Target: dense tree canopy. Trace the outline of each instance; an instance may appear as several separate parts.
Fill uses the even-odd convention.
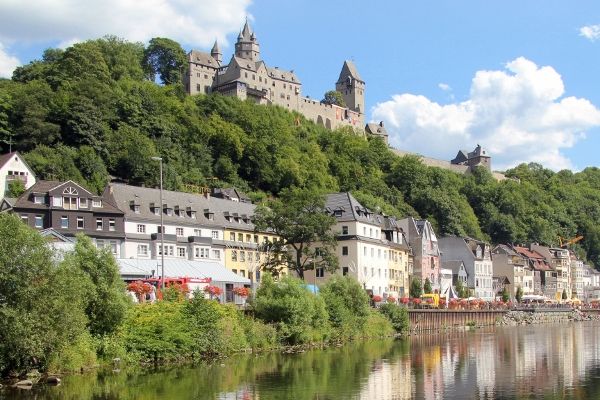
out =
[[[165,188],[181,190],[187,185],[234,186],[247,192],[255,200],[277,195],[292,186],[318,192],[350,191],[366,206],[397,217],[411,215],[429,219],[439,235],[465,235],[494,242],[558,244],[558,236],[569,238],[581,233],[585,239],[572,247],[577,253],[596,265],[600,264],[600,169],[591,167],[576,173],[569,171],[552,172],[538,164],[523,164],[506,172],[510,179],[498,183],[485,168],[466,176],[423,165],[416,156],[397,157],[378,138],[365,138],[348,128],[330,131],[279,107],[267,107],[216,94],[184,96],[179,83],[186,56],[178,42],[155,38],[147,48],[111,36],[77,44],[64,50],[48,49],[41,59],[16,69],[12,80],[0,80],[0,153],[8,151],[8,142],[12,137],[13,149],[21,151],[38,176],[45,179],[73,179],[99,192],[111,176],[133,184],[157,185],[158,176],[155,166],[148,162],[150,156],[161,155],[165,161]],[[157,74],[165,85],[153,82]]]

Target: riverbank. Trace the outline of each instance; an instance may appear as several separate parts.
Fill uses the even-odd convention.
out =
[[[512,326],[551,323],[561,323],[576,322],[600,320],[600,315],[589,314],[577,309],[566,310],[556,309],[557,310],[529,311],[512,310],[507,312],[497,324],[501,326],[503,325]]]

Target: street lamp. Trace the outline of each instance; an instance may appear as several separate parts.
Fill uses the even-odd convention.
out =
[[[162,157],[157,157],[155,156],[150,158],[155,161],[159,161],[160,169],[160,223],[161,227],[160,231],[161,235],[161,287],[164,292],[165,287],[164,264],[164,255],[165,251],[164,244],[164,227],[163,220],[164,216],[163,205],[163,168]]]

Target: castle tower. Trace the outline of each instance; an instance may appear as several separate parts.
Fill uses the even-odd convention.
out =
[[[221,65],[222,61],[222,54],[218,46],[218,44],[216,40],[211,50],[211,56],[216,60],[219,65]]]
[[[353,111],[364,113],[364,95],[365,83],[361,78],[357,71],[356,67],[352,61],[345,61],[336,85],[336,90],[341,93],[348,108]]]
[[[256,39],[254,32],[251,31],[247,19],[243,28],[238,37],[237,41],[235,45],[235,56],[240,58],[247,59],[254,61],[260,61],[260,51],[259,44]]]

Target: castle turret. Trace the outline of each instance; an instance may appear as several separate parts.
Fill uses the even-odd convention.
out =
[[[260,51],[259,44],[254,33],[250,29],[247,19],[243,28],[238,37],[238,39],[235,45],[235,56],[240,58],[247,59],[254,61],[260,61]]]
[[[349,61],[345,61],[336,85],[336,90],[341,93],[348,108],[353,111],[364,113],[364,95],[365,83],[359,75],[353,62]]]
[[[216,40],[211,50],[211,56],[216,60],[219,65],[221,65],[222,61],[222,54],[218,46],[218,44]]]

